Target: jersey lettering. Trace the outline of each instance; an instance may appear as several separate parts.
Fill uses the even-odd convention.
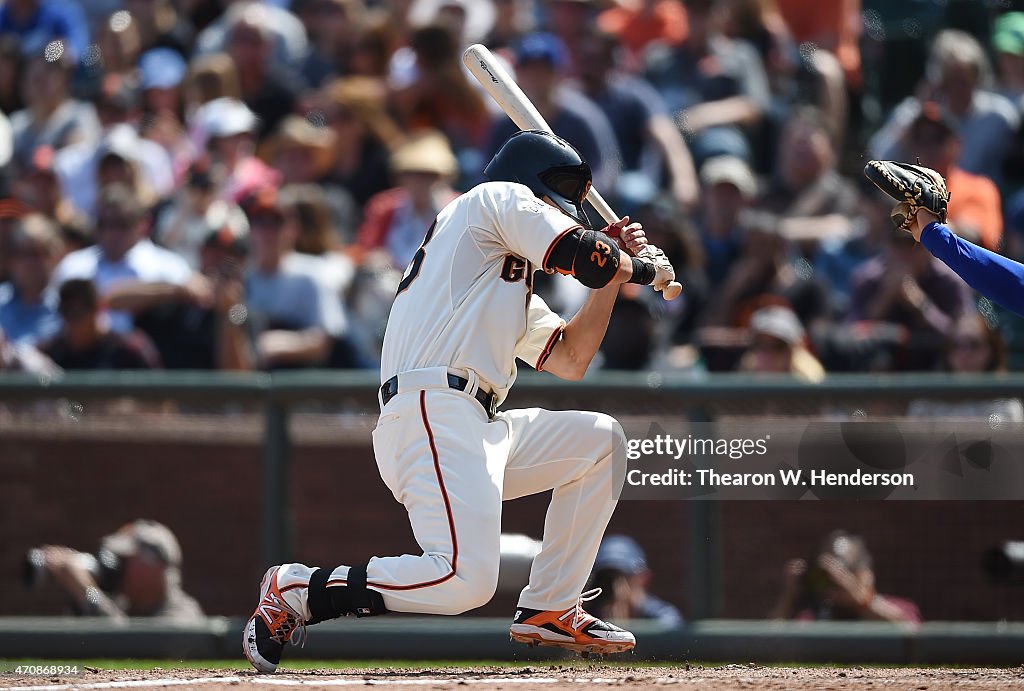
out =
[[[524,260],[515,255],[509,254],[505,258],[501,273],[501,278],[507,282],[513,283],[522,280],[526,277],[528,263]]]
[[[596,249],[592,253],[590,258],[592,262],[596,263],[603,268],[606,264],[609,256],[611,252],[611,248],[605,243],[601,241],[597,241],[595,244]]]
[[[396,297],[406,290],[419,274],[426,252],[425,247],[430,241],[436,227],[436,218],[428,230],[421,245],[415,254],[402,280],[399,285],[396,293]]]

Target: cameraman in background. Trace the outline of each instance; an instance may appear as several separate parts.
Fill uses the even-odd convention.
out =
[[[809,560],[791,559],[785,565],[783,591],[770,616],[777,619],[820,620],[886,621],[914,626],[920,624],[921,616],[917,606],[911,600],[879,594],[876,590],[871,556],[862,538],[842,530],[834,530],[823,539],[815,555]]]
[[[47,545],[30,551],[26,564],[26,583],[31,587],[51,578],[70,595],[72,609],[77,616],[100,616],[122,621],[129,617],[160,617],[179,623],[194,623],[203,620],[204,615],[197,601],[182,590],[180,572],[182,556],[178,541],[166,526],[151,520],[140,519],[123,526],[113,534],[104,537],[96,555],[86,554],[65,546]]]

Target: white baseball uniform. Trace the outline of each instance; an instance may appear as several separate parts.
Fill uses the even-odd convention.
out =
[[[579,224],[537,198],[526,186],[506,182],[484,182],[443,208],[407,272],[391,311],[383,345],[381,382],[398,375],[398,394],[384,405],[372,439],[381,478],[406,508],[422,554],[371,558],[367,566],[367,586],[380,593],[391,611],[454,614],[485,604],[493,595],[498,578],[501,501],[553,489],[540,553],[534,559],[529,584],[520,597],[520,606],[541,610],[562,610],[573,606],[586,582],[614,504],[612,451],[624,445],[623,433],[613,417],[598,413],[533,409],[503,411],[491,419],[474,395],[479,387],[503,399],[516,378],[516,357],[540,370],[566,325],[532,290],[532,276],[560,237]],[[291,564],[282,575],[286,583],[308,579],[310,568]],[[327,587],[344,584],[349,568],[343,565],[332,572]],[[470,380],[466,392],[448,387],[449,372]],[[303,600],[301,613],[310,615]]]

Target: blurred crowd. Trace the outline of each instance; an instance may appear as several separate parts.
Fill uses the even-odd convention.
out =
[[[786,372],[816,382],[827,372],[1000,371],[1024,359],[1020,322],[979,297],[888,220],[890,204],[859,173],[868,158],[917,159],[948,177],[951,224],[958,234],[1019,259],[1024,256],[1024,13],[1010,1],[889,2],[877,0],[12,0],[0,4],[0,369],[188,368],[238,370],[306,367],[375,368],[394,291],[436,213],[457,194],[482,181],[482,167],[515,127],[463,68],[463,47],[480,41],[496,52],[557,133],[574,143],[593,166],[596,185],[666,250],[686,288],[683,299],[667,304],[646,287],[624,285],[598,363],[606,369]],[[562,275],[538,275],[536,290],[567,318],[582,304],[585,289]]]

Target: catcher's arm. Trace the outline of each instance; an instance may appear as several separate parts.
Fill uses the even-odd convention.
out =
[[[1024,265],[958,237],[932,213],[922,209],[917,214],[912,230],[914,236],[937,258],[947,265],[974,289],[994,302],[1019,315],[1024,316]]]

